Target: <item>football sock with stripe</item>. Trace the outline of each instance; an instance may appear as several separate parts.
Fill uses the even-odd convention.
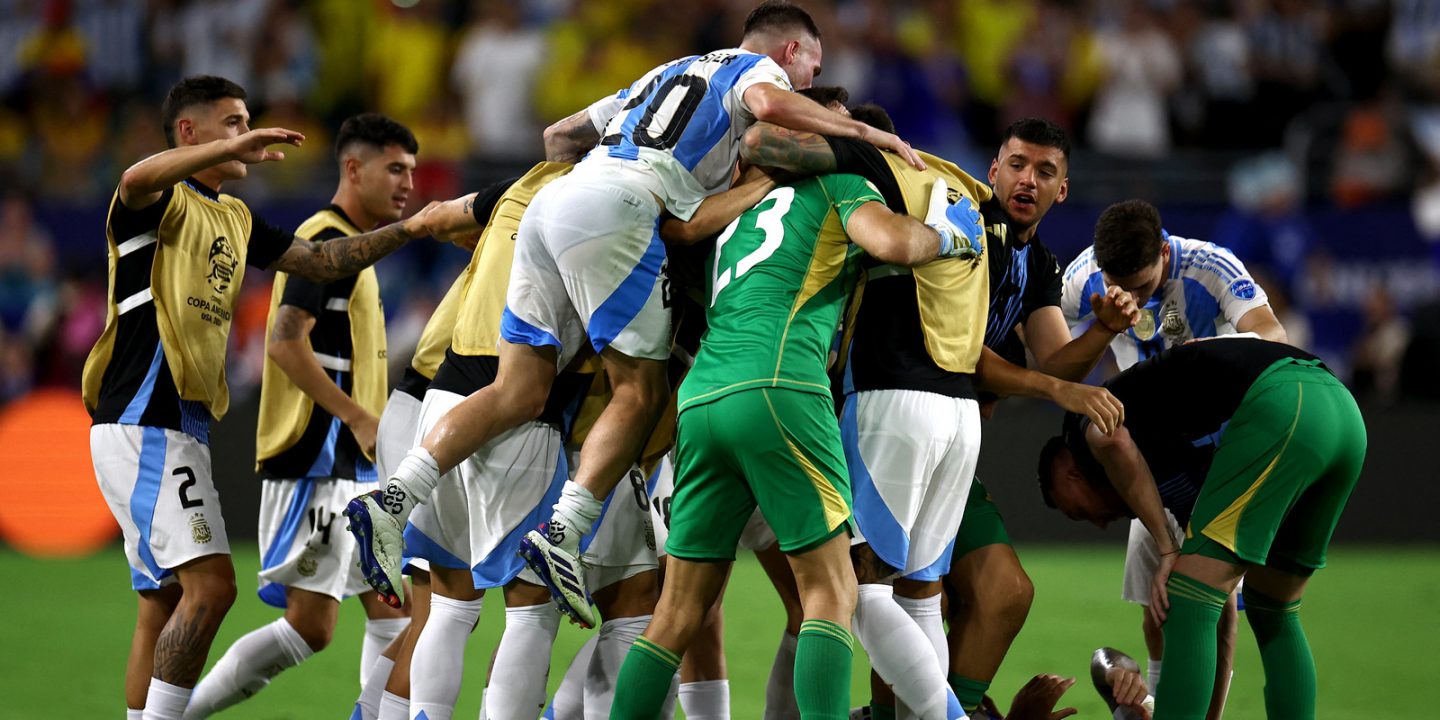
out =
[[[666,698],[680,665],[680,655],[653,643],[642,636],[636,639],[626,656],[617,681],[618,688],[615,693],[609,718],[620,720],[646,720],[659,717]]]
[[[547,527],[548,537],[551,543],[578,557],[580,538],[584,535],[590,533],[602,510],[603,503],[587,489],[573,481],[567,481],[563,487],[561,496],[553,507],[553,515]]]
[[[860,584],[855,615],[856,634],[869,655],[872,665],[881,678],[892,686],[898,705],[902,704],[920,717],[929,718],[941,717],[956,718],[964,715],[958,700],[947,684],[943,670],[926,635],[895,601],[892,586],[875,583]]]
[[[798,720],[799,712],[795,697],[794,678],[797,639],[796,635],[785,632],[779,644],[767,683],[765,694],[765,717],[775,720]]]
[[[1155,691],[1156,707],[1155,720],[1202,720],[1207,713],[1213,688],[1217,661],[1217,629],[1227,593],[1180,573],[1173,573],[1167,583],[1170,608],[1163,627],[1165,647],[1165,674]]]
[[[494,659],[491,677],[485,694],[486,718],[535,717],[544,709],[551,650],[560,624],[560,616],[553,604],[547,602],[539,605],[507,608],[503,634]]]
[[[678,690],[678,700],[687,720],[730,720],[729,687],[727,679],[680,683]]]
[[[1299,618],[1300,601],[1284,603],[1246,587],[1243,592],[1246,609],[1245,614],[1257,640],[1265,673],[1264,693],[1267,716],[1312,720],[1316,715],[1317,680],[1314,660]]]
[[[432,592],[430,614],[416,643],[411,662],[411,677],[410,700],[412,717],[424,712],[428,720],[449,720],[453,713],[463,674],[465,645],[482,609],[483,597],[468,601],[448,597]]]
[[[848,720],[850,708],[850,682],[853,657],[853,638],[845,627],[829,620],[813,619],[804,622],[798,635],[794,679],[796,700],[801,716],[809,720]]]
[[[374,720],[378,717],[381,699],[390,674],[395,664],[393,659],[380,655],[372,664],[362,685],[360,694],[356,702],[356,709],[359,714],[359,720]]]
[[[296,666],[313,655],[313,651],[289,623],[282,617],[243,636],[234,642],[206,676],[201,679],[190,698],[186,718],[203,718],[239,703],[262,690],[281,671]]]
[[[984,696],[992,682],[974,679],[954,673],[950,673],[947,678],[949,685],[963,708],[968,714],[977,710],[982,706]]]

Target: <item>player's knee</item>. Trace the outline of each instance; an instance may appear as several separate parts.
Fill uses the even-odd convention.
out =
[[[1034,586],[1028,575],[1021,571],[1001,580],[987,583],[977,594],[976,603],[983,614],[1002,626],[1017,631],[1026,620],[1034,599]]]
[[[293,628],[311,650],[313,652],[319,652],[328,647],[333,638],[333,627],[326,622],[308,622],[292,623]]]
[[[190,606],[207,621],[218,624],[234,603],[237,597],[237,588],[233,574],[225,575],[216,574],[199,576],[188,578],[183,587],[182,601]]]

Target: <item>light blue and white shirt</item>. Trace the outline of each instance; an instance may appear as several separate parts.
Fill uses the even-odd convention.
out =
[[[1143,305],[1139,322],[1124,333],[1115,337],[1110,345],[1119,369],[1123,370],[1168,348],[1198,338],[1232,334],[1240,318],[1253,309],[1268,305],[1268,298],[1236,256],[1226,248],[1208,242],[1166,235],[1164,240],[1170,244],[1170,263],[1167,276],[1150,300]],[[1093,247],[1086,248],[1064,272],[1061,308],[1074,336],[1079,337],[1095,319],[1089,299],[1093,293],[1105,294],[1107,286],[1096,262]]]
[[[726,49],[676,60],[651,70],[629,87],[588,107],[587,111],[595,128],[601,128],[602,141],[577,165],[574,178],[611,176],[636,180],[661,199],[669,213],[687,221],[704,198],[729,187],[742,135],[756,119],[743,100],[744,92],[756,84],[769,83],[789,92],[792,88],[784,71],[770,57],[738,49]]]

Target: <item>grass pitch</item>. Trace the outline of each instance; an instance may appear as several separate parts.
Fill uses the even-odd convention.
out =
[[[1430,684],[1440,628],[1431,605],[1440,594],[1440,548],[1340,548],[1332,550],[1330,568],[1316,575],[1301,611],[1319,670],[1319,717],[1325,720],[1365,717],[1405,720],[1436,717]],[[17,588],[4,599],[5,621],[0,624],[0,717],[18,720],[123,716],[123,668],[134,621],[135,603],[123,554],[118,547],[82,560],[36,560],[0,548],[0,570]],[[1122,547],[1063,548],[1020,546],[1020,554],[1036,585],[1036,603],[992,690],[1002,707],[1032,673],[1059,672],[1080,679],[1061,702],[1079,708],[1081,718],[1108,719],[1108,713],[1088,683],[1088,657],[1093,648],[1109,644],[1143,659],[1139,609],[1119,601]],[[348,716],[358,688],[358,662],[364,615],[354,601],[345,603],[332,647],[280,676],[264,692],[222,714],[221,718],[269,720]],[[760,718],[764,687],[784,619],[757,563],[751,559],[737,563],[726,606],[732,718]],[[220,632],[210,658],[211,663],[239,636],[278,617],[278,612],[260,602],[252,590],[259,557],[253,544],[235,548],[241,594]],[[501,632],[503,613],[498,592],[488,601],[466,655],[466,678],[454,717],[476,718],[490,656]],[[1261,668],[1253,637],[1242,621],[1227,718],[1264,718]],[[551,691],[585,635],[567,624],[556,643]],[[852,705],[868,699],[868,666],[857,646]]]

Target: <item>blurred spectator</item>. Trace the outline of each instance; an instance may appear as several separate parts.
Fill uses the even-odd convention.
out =
[[[1321,61],[1321,44],[1326,22],[1325,7],[1302,0],[1261,0],[1259,14],[1243,19],[1249,30],[1254,75],[1256,80],[1256,101],[1251,111],[1258,140],[1265,145],[1275,145],[1289,121],[1316,97]]]
[[[255,100],[261,104],[280,103],[300,103],[309,94],[316,82],[317,60],[314,47],[316,39],[308,17],[297,10],[291,0],[281,0],[272,7],[259,34],[255,68],[257,86],[253,89]]]
[[[1264,267],[1287,287],[1294,287],[1303,269],[1308,250],[1313,241],[1314,231],[1305,215],[1302,203],[1300,179],[1294,165],[1282,154],[1269,154],[1236,164],[1229,174],[1228,185],[1231,207],[1223,214],[1211,236],[1212,241],[1231,250],[1249,267]]]
[[[1203,3],[1199,0],[1181,0],[1171,23],[1183,48],[1185,71],[1188,81],[1182,91],[1186,100],[1180,113],[1182,122],[1196,143],[1208,147],[1254,147],[1259,144],[1251,128],[1248,106],[1254,96],[1254,80],[1251,74],[1251,56],[1250,41],[1239,18],[1227,13],[1225,4],[1215,2]]]
[[[253,92],[255,58],[258,40],[271,0],[194,0],[179,11],[177,41],[180,49],[180,71],[183,76],[206,74],[224,77]]]
[[[957,21],[952,43],[963,59],[970,76],[970,102],[967,108],[969,130],[975,141],[985,147],[997,145],[1001,126],[998,115],[1008,96],[1006,81],[1006,66],[1037,11],[1037,3],[1033,0],[970,0],[956,5]]]
[[[1411,155],[1405,128],[1400,127],[1395,108],[1386,104],[1375,103],[1354,108],[1345,121],[1340,144],[1337,148],[1331,185],[1334,198],[1340,206],[1351,207],[1407,191],[1412,187]]]
[[[42,25],[42,14],[43,0],[0,0],[0,98],[9,98],[19,87],[24,70],[19,50]]]
[[[473,152],[477,157],[510,160],[535,158],[541,155],[541,134],[530,103],[537,74],[545,55],[545,42],[543,32],[522,26],[520,10],[515,3],[498,0],[478,0],[472,6],[474,21],[464,34],[451,71],[451,84],[462,99],[464,114]]]
[[[1357,391],[1373,393],[1386,401],[1394,401],[1398,392],[1401,363],[1410,340],[1410,332],[1407,322],[1397,311],[1392,298],[1383,286],[1375,285],[1365,303],[1364,325],[1360,336],[1353,349],[1351,360],[1353,385]]]
[[[378,12],[373,37],[367,49],[367,70],[374,83],[371,98],[375,109],[406,125],[416,123],[433,100],[446,92],[444,81],[450,49],[450,36],[441,16],[442,4],[437,2],[422,2],[403,9],[384,1],[385,9]]]
[[[50,236],[35,223],[29,200],[19,196],[12,196],[0,201],[0,324],[10,337],[31,342],[38,340],[49,328],[54,315],[56,289],[55,254]]]
[[[672,58],[661,54],[641,35],[640,26],[644,24],[633,4],[587,2],[577,5],[572,16],[551,26],[547,40],[549,51],[536,88],[536,107],[540,120],[547,123],[568,116],[629,85],[658,64]],[[737,44],[737,40],[731,38],[726,46]]]
[[[1131,0],[1120,30],[1102,35],[1100,46],[1106,75],[1096,98],[1089,127],[1089,137],[1096,150],[1122,156],[1155,158],[1169,151],[1171,143],[1167,97],[1181,79],[1180,57],[1174,42],[1160,27],[1153,12],[1145,2]]]
[[[1432,101],[1440,100],[1440,3],[1433,0],[1394,0],[1387,42],[1387,56],[1395,72],[1405,80],[1414,94]]]
[[[100,99],[89,96],[78,76],[52,80],[50,91],[36,99],[32,113],[32,124],[43,151],[43,168],[38,180],[40,190],[48,196],[78,201],[94,199],[108,193],[111,179],[98,177],[94,171],[94,163],[98,160],[108,138],[108,110]]]
[[[115,95],[131,92],[139,87],[144,73],[146,56],[145,52],[146,4],[129,0],[75,0],[75,21],[87,47],[86,78],[95,89]]]
[[[871,99],[889,111],[895,123],[897,133],[913,144],[953,157],[969,147],[960,114],[965,94],[965,69],[942,42],[953,34],[953,19],[946,2],[932,2],[902,13],[877,14],[873,17],[869,37],[873,58],[873,82]]]

